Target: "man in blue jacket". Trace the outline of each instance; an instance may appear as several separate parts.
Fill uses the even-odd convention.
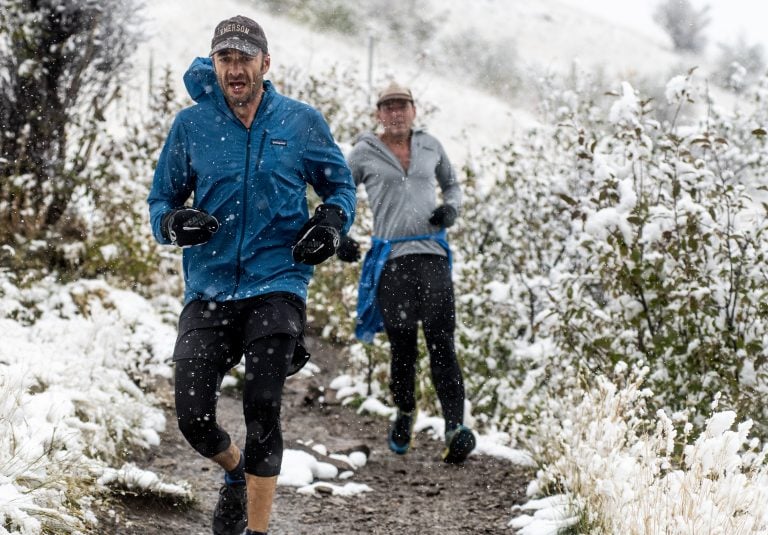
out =
[[[176,413],[180,430],[194,449],[226,470],[213,520],[213,535],[252,533],[266,533],[283,449],[280,421],[281,392],[286,376],[296,372],[309,358],[303,343],[306,293],[314,265],[332,256],[354,219],[355,187],[343,156],[321,114],[310,106],[278,94],[264,76],[271,66],[266,37],[260,25],[247,17],[237,16],[221,22],[214,32],[209,58],[196,58],[183,78],[195,105],[181,111],[176,117],[159,158],[148,200],[153,234],[160,243],[183,247],[185,302],[174,352]],[[216,405],[221,378],[245,356],[243,407],[247,433],[244,450],[239,449],[216,421]],[[306,199],[308,183],[323,201],[310,219]]]

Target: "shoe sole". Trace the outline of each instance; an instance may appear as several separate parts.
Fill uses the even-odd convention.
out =
[[[457,431],[453,437],[450,444],[445,449],[442,456],[445,463],[452,464],[462,463],[476,446],[476,441],[473,433],[468,428],[464,428]]]

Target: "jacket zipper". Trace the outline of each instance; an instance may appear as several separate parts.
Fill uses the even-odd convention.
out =
[[[236,279],[233,294],[233,298],[239,289],[242,270],[241,254],[246,230],[246,220],[248,212],[248,187],[251,151],[251,128],[247,128],[246,149],[245,172],[243,177],[242,200],[242,211],[240,236],[237,249]],[[260,170],[265,141],[267,136],[267,130],[265,129],[262,135],[259,145],[257,164],[256,171]]]
[[[402,164],[399,160],[394,154],[386,145],[383,141],[378,141],[387,149],[385,150],[378,146],[373,142],[365,140],[369,145],[371,147],[383,155],[390,161],[397,170],[402,172],[404,178],[407,178],[409,175],[409,169],[405,169]],[[413,159],[413,151],[411,146],[411,162]]]

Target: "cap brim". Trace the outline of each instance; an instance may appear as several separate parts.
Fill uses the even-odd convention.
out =
[[[413,103],[413,98],[409,95],[405,93],[394,93],[381,97],[377,102],[377,106],[385,102],[395,100],[402,100],[407,101]]]
[[[263,50],[258,46],[236,37],[231,37],[219,43],[211,49],[209,56],[213,56],[217,52],[227,49],[234,49],[251,56],[256,56]]]

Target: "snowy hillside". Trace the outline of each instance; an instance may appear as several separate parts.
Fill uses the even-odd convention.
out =
[[[587,67],[602,67],[619,76],[627,76],[665,72],[681,60],[671,49],[669,40],[661,29],[649,19],[632,26],[619,24],[605,16],[597,15],[578,6],[557,0],[547,0],[538,2],[486,0],[473,1],[471,9],[466,9],[466,3],[455,0],[444,3],[451,14],[446,32],[453,32],[467,27],[475,29],[479,35],[497,40],[510,39],[515,43],[522,61],[540,69],[568,70],[575,59]]]
[[[479,0],[470,4],[461,0],[431,1],[425,9],[441,21],[435,39],[449,40],[452,35],[476,35],[485,42],[497,42],[512,49],[521,70],[544,73],[550,71],[567,72],[576,60],[582,66],[603,68],[607,76],[622,78],[655,74],[667,77],[678,64],[686,69],[693,66],[672,52],[665,35],[649,20],[645,30],[616,24],[607,19],[557,0],[534,2],[523,0]],[[269,39],[273,74],[289,68],[299,68],[314,74],[321,74],[331,65],[354,66],[359,76],[358,83],[366,84],[368,73],[368,39],[355,40],[339,35],[316,33],[309,28],[259,8],[258,4],[240,0],[224,0],[214,3],[201,0],[165,0],[147,5],[146,12],[148,38],[137,52],[138,75],[135,88],[140,99],[146,95],[148,65],[151,60],[156,71],[168,65],[177,74],[174,78],[182,95],[186,94],[180,77],[194,56],[207,55],[213,27],[223,18],[238,13],[250,16],[262,24]],[[441,138],[455,163],[464,162],[469,150],[476,151],[482,146],[499,144],[536,121],[535,99],[525,93],[535,89],[525,86],[514,103],[491,94],[486,80],[465,75],[467,69],[460,62],[439,76],[423,68],[423,55],[432,53],[426,49],[419,54],[405,53],[385,35],[376,34],[373,79],[394,77],[412,86],[418,99],[439,107],[426,126]]]

